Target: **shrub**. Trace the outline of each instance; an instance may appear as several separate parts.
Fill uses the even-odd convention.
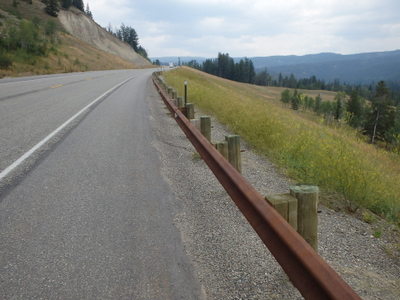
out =
[[[4,54],[5,53],[0,53],[0,69],[8,69],[12,64],[12,63],[11,59]]]

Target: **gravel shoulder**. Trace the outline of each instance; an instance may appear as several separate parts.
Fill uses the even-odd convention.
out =
[[[198,158],[195,150],[168,112],[158,95],[149,82],[149,94],[148,99],[151,110],[151,125],[156,137],[152,144],[158,149],[162,164],[161,170],[165,180],[169,183],[177,201],[174,222],[181,234],[186,252],[194,264],[196,273],[202,285],[207,299],[302,299],[301,295],[292,285],[283,271],[242,215],[204,162]],[[400,262],[385,251],[387,241],[383,238],[374,238],[374,227],[352,216],[332,210],[320,204],[319,225],[319,253],[356,291],[363,299],[400,299]],[[278,171],[268,160],[255,154],[248,145],[242,143],[242,149],[246,150],[242,155],[243,176],[262,194],[285,193],[292,182]],[[230,133],[213,119],[213,141],[223,140],[225,135]]]

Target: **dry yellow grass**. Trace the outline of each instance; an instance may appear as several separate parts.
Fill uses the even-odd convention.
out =
[[[355,206],[365,207],[397,223],[400,217],[400,162],[399,155],[394,155],[364,142],[359,138],[357,132],[347,127],[339,128],[329,127],[320,122],[318,118],[309,118],[304,114],[282,107],[277,98],[272,99],[274,91],[270,88],[262,88],[221,79],[204,73],[187,68],[180,69],[165,73],[166,80],[182,94],[184,80],[189,80],[189,101],[195,103],[205,111],[216,116],[219,121],[229,127],[257,149],[261,153],[268,156],[280,166],[286,170],[287,174],[301,182],[318,185],[326,190],[338,193]]]
[[[9,76],[22,76],[71,72],[120,69],[130,69],[137,68],[137,66],[131,62],[125,60],[115,55],[107,53],[89,45],[86,43],[72,36],[65,33],[59,33],[60,44],[56,47],[56,51],[51,53],[46,57],[38,57],[35,64],[33,65],[18,63],[14,63],[8,70],[0,69],[0,77]]]

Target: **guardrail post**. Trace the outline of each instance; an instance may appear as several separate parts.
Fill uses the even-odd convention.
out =
[[[215,144],[216,149],[224,156],[224,158],[228,160],[228,145],[227,141],[221,141],[223,142],[219,142]]]
[[[240,141],[240,136],[236,135],[230,135],[225,137],[226,140],[228,145],[228,159],[231,164],[241,173],[241,162]]]
[[[299,185],[295,186],[290,186],[290,194],[298,199],[298,212],[297,229],[300,235],[317,251],[318,249],[318,239],[317,235],[318,227],[318,220],[317,207],[318,203],[319,189],[317,186],[303,185]]]
[[[204,137],[206,137],[209,142],[211,142],[211,118],[208,116],[201,116],[200,119],[200,130]]]
[[[174,88],[172,91],[172,98],[174,101],[177,97],[177,92]]]
[[[186,106],[188,100],[187,93],[187,85],[188,83],[186,79],[184,82],[184,101]]]
[[[191,119],[190,122],[194,125],[196,129],[200,131],[201,130],[200,123],[200,119]]]
[[[298,199],[293,196],[289,194],[275,194],[271,195],[266,195],[266,199],[277,211],[297,232],[298,224]]]
[[[191,103],[187,103],[186,106],[186,116],[190,121],[190,119],[194,119],[195,117],[194,104]]]
[[[179,96],[177,98],[177,105],[179,109],[180,107],[180,109],[184,107],[183,98]]]

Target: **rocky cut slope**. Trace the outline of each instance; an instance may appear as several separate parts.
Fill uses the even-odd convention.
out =
[[[58,17],[59,20],[68,33],[101,50],[118,56],[124,59],[132,62],[139,67],[151,66],[150,62],[137,53],[127,44],[123,42],[105,30],[90,18],[77,9],[72,7],[68,10],[60,10]]]

